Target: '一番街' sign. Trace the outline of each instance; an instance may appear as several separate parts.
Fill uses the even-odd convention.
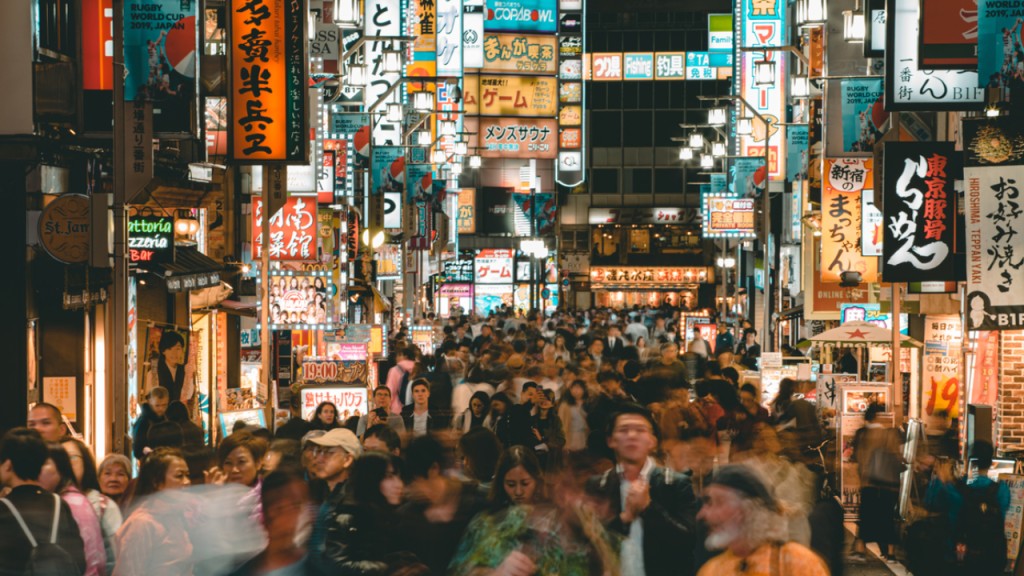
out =
[[[953,181],[959,179],[960,161],[952,143],[887,143],[884,149],[886,172],[884,192],[883,253],[883,280],[889,282],[934,281],[955,280],[952,271],[955,209]]]
[[[169,263],[174,261],[174,219],[170,217],[156,216],[139,216],[130,218],[128,223],[129,259],[130,263],[147,262]]]
[[[308,134],[306,130],[306,24],[307,12],[305,0],[233,0],[229,2],[230,74],[230,93],[231,122],[229,128],[231,159],[240,163],[282,162],[308,165]]]
[[[967,202],[966,218],[968,231],[967,310],[968,326],[969,330],[1017,330],[1024,327],[1024,240],[1018,230],[1024,230],[1024,213],[1021,209],[1020,187],[1024,182],[1024,166],[1018,165],[965,167],[964,172]]]

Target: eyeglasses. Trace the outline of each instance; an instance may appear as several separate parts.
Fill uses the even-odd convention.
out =
[[[344,451],[340,448],[336,447],[329,448],[323,447],[315,447],[311,449],[314,456],[324,455],[328,456],[341,453]]]

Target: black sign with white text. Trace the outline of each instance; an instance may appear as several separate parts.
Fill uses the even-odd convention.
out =
[[[172,263],[174,259],[174,221],[173,217],[155,216],[137,216],[129,218],[128,231],[129,243],[128,250],[130,263]]]

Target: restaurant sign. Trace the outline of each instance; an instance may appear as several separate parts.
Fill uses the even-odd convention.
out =
[[[146,262],[169,263],[174,261],[174,218],[162,216],[135,216],[129,218],[128,229],[128,254],[130,263]]]
[[[714,275],[712,269],[708,267],[626,267],[592,267],[590,273],[590,280],[592,288],[627,287],[649,287],[653,288],[687,284],[710,283],[714,281]]]

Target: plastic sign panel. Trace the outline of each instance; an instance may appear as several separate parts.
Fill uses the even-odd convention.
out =
[[[618,81],[623,79],[623,53],[595,53],[590,56],[591,64],[591,79],[595,81]]]
[[[485,35],[483,43],[484,65],[485,71],[516,72],[534,74],[557,74],[557,59],[558,38],[552,36],[490,33]]]
[[[317,248],[315,236],[316,210],[317,206],[314,199],[304,198],[289,198],[282,209],[270,218],[270,238],[269,247],[271,260],[282,261],[286,260],[303,261],[311,261],[316,258]],[[262,197],[253,197],[253,219],[252,223],[253,237],[253,260],[261,258],[264,241],[262,234]]]
[[[488,0],[486,7],[485,32],[524,32],[553,33],[557,32],[557,0]]]
[[[878,258],[864,256],[861,248],[862,220],[862,203],[861,196],[872,177],[872,159],[827,159],[822,196],[822,221],[821,280],[830,283],[840,283],[842,272],[860,272],[864,283],[878,282]]]
[[[748,136],[739,136],[740,155],[746,157],[763,157],[768,146],[769,172],[771,180],[782,181],[785,177],[785,133],[780,130],[779,124],[785,121],[786,83],[780,81],[770,86],[759,86],[754,82],[756,62],[766,58],[775,63],[775,78],[786,78],[787,53],[779,50],[762,52],[742,52],[738,71],[742,97],[767,121],[767,126],[756,119],[753,123],[753,133]],[[785,20],[786,4],[783,0],[742,0],[740,14],[741,46],[753,48],[758,47],[771,48],[786,45],[786,24]]]
[[[305,29],[308,14],[305,0],[251,0],[244,3],[233,1],[229,29],[230,44],[229,105],[230,110],[229,141],[230,158],[237,163],[263,163],[274,161],[289,163],[308,164],[309,135],[307,131],[307,45]]]
[[[731,52],[733,49],[733,14],[708,14],[708,22],[709,38],[708,47],[709,51],[714,51]]]
[[[483,0],[463,0],[463,28],[462,32],[463,42],[463,68],[482,68],[484,64],[483,49],[485,8]]]
[[[684,80],[686,77],[686,58],[687,56],[685,52],[660,52],[655,54],[655,80]]]
[[[688,52],[686,55],[686,79],[691,80],[710,80],[715,79],[716,74],[711,65],[709,52]]]
[[[367,389],[365,384],[360,386],[334,387],[311,387],[303,388],[300,393],[302,419],[309,420],[315,413],[316,407],[323,402],[333,402],[339,410],[339,420],[347,411],[351,416],[356,411],[365,414],[369,407]],[[364,372],[361,379],[366,380],[366,363],[331,361],[325,360],[314,362],[310,361],[303,364],[304,373],[306,364],[310,364],[310,373],[320,376],[322,374],[327,375],[333,369],[327,364],[334,364],[333,373],[347,376],[346,372],[353,372],[357,368],[346,368],[346,364],[356,365],[362,364]]]
[[[625,53],[623,61],[624,70],[623,77],[626,80],[654,80],[654,53]]]
[[[304,327],[326,327],[332,324],[329,308],[330,299],[330,278],[324,273],[299,272],[292,275],[272,275],[268,277],[268,284],[270,308],[268,316],[271,329],[300,329]]]
[[[366,88],[366,98],[367,106],[375,104],[382,99],[401,78],[401,72],[388,73],[384,69],[384,50],[401,50],[402,44],[395,41],[367,41],[364,47],[369,76]],[[403,34],[402,4],[401,0],[366,0],[364,32],[367,37],[397,37]],[[373,126],[372,139],[374,145],[402,145],[402,123],[392,123],[382,119]],[[401,90],[395,90],[380,104],[379,109],[384,110],[387,104],[400,101]]]
[[[455,77],[462,76],[463,64],[463,48],[462,44],[463,30],[463,12],[461,0],[436,0],[437,20],[437,57],[436,75],[441,76],[448,76]]]
[[[756,213],[753,199],[721,194],[709,194],[702,194],[702,236],[706,238],[756,238],[755,221]]]
[[[919,0],[887,0],[887,26],[885,60],[885,106],[888,111],[978,110],[983,106],[985,90],[980,87],[977,71],[965,69],[953,70],[924,70],[921,65],[920,56]]]
[[[481,117],[467,119],[466,123],[467,131],[477,134],[470,137],[469,147],[479,149],[481,157],[496,158],[553,159],[557,157],[559,132],[557,121],[553,119],[527,118],[492,118]]]
[[[150,262],[163,263],[174,262],[174,218],[161,216],[131,216],[128,223],[128,254],[130,263]]]
[[[467,75],[464,80],[464,96],[467,115],[504,116],[554,117],[557,113],[558,95],[557,81],[554,77],[528,76]]]
[[[511,283],[513,279],[513,251],[506,249],[481,249],[474,260],[474,274],[476,284],[496,284]]]
[[[83,90],[113,90],[113,60],[114,52],[113,29],[113,0],[83,0],[81,9],[83,22],[81,27],[82,49],[82,74]]]
[[[710,267],[638,267],[622,266],[620,267],[591,267],[590,280],[592,287],[601,287],[605,288],[617,286],[648,287],[665,287],[686,284],[709,283],[714,282],[714,275]]]
[[[977,0],[922,0],[921,5],[921,16],[920,65],[922,69],[976,69],[978,62],[978,30],[979,14]]]

